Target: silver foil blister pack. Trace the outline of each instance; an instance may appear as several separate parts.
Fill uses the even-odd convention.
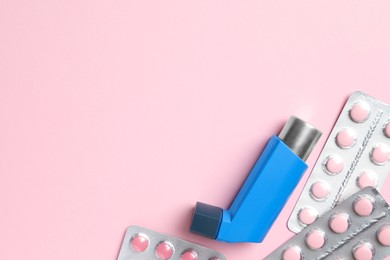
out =
[[[390,211],[389,206],[375,188],[367,187],[354,194],[318,219],[312,224],[296,235],[281,246],[264,259],[273,260],[280,259],[284,260],[315,259],[319,260],[322,259],[390,259],[390,239]]]
[[[222,254],[214,250],[184,240],[160,233],[138,226],[130,226],[126,232],[118,258],[118,260],[169,260],[226,260],[226,257]]]
[[[289,229],[296,233],[312,223],[319,217],[334,207],[346,198],[365,187],[370,186],[380,190],[390,172],[390,106],[361,92],[354,92],[349,98],[341,112],[315,165],[292,212],[288,222]]]

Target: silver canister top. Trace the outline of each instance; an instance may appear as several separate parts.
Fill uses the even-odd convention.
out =
[[[322,134],[320,131],[304,121],[294,116],[291,116],[284,126],[280,133],[278,137],[294,152],[303,160],[305,161],[308,157],[312,151]]]

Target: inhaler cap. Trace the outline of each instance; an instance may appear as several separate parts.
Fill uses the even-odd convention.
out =
[[[197,201],[195,209],[193,214],[192,221],[190,228],[190,232],[204,236],[213,239],[217,237],[221,221],[222,221],[222,208],[221,208],[203,203]]]

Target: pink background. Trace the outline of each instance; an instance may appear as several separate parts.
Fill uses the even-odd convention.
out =
[[[299,116],[321,129],[324,134],[308,162],[312,166],[347,97],[355,90],[361,90],[390,104],[390,1],[146,1],[117,0],[107,1],[85,0],[0,0],[0,259],[116,259],[126,227],[135,224],[190,240],[221,251],[230,259],[261,259],[293,234],[286,229],[286,221],[310,169],[262,244],[224,244],[188,233],[191,212],[196,200],[224,207],[228,206],[271,134],[277,133],[291,114]],[[390,202],[390,183],[388,179],[383,194]]]

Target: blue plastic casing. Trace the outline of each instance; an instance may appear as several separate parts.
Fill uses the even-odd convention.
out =
[[[227,242],[261,242],[264,238],[282,209],[307,168],[307,164],[299,157],[285,144],[277,136],[273,135],[236,196],[228,210],[223,210],[222,218],[216,239]]]
[[[198,202],[194,211],[190,231],[205,236],[222,241],[229,242],[261,242],[264,238],[282,209],[290,195],[296,186],[307,168],[306,163],[299,157],[280,139],[277,136],[273,135],[249,174],[243,185],[233,201],[229,209],[225,210],[218,207]]]

